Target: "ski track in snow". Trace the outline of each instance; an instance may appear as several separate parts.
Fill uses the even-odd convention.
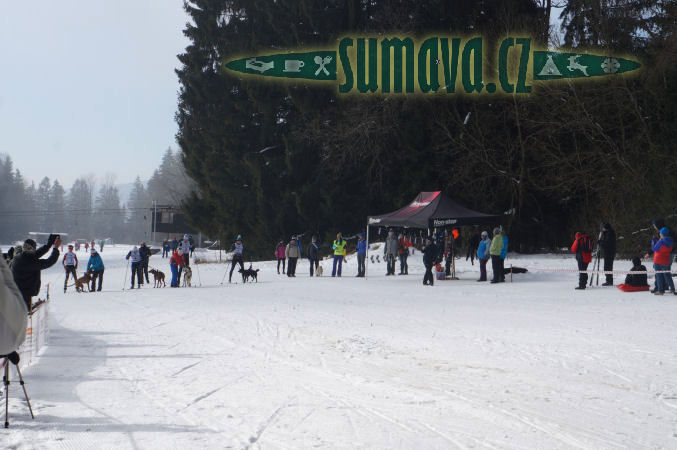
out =
[[[354,279],[355,261],[350,256],[342,279],[307,277],[307,261],[300,261],[295,280],[276,274],[274,262],[255,263],[261,283],[218,284],[230,266],[215,264],[197,266],[202,288],[122,290],[127,246],[105,247],[104,293],[82,294],[58,292],[64,278],[56,267],[43,273],[43,283],[52,282],[51,342],[39,361],[23,371],[37,418],[31,422],[17,384],[10,385],[10,430],[3,430],[2,447],[23,449],[138,448],[182,448],[285,449],[308,448],[367,449],[417,448],[500,449],[677,448],[677,297],[622,293],[615,289],[601,287],[575,292],[576,274],[536,273],[515,276],[515,282],[497,285],[475,283],[478,267],[458,260],[459,281],[441,281],[432,288],[421,286],[422,270],[419,252],[410,258],[410,276],[384,277],[385,264],[370,264],[368,280]],[[522,267],[576,267],[573,259],[551,255],[538,257],[510,256],[513,263]],[[152,264],[169,274],[168,260],[153,256]],[[330,261],[323,261],[324,273],[330,273]]]

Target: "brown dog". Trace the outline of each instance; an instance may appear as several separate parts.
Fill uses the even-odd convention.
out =
[[[165,287],[166,285],[165,278],[165,274],[162,272],[156,269],[152,269],[148,271],[150,272],[149,273],[153,274],[154,280],[154,287]],[[160,285],[162,284],[163,286]]]
[[[77,292],[79,293],[84,292],[84,287],[86,286],[89,292],[90,290],[90,283],[92,279],[91,274],[92,276],[93,271],[87,271],[83,276],[77,279],[76,280],[73,285],[69,285],[71,286],[75,286]]]

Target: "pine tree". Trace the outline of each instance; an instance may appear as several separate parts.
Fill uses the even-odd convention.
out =
[[[49,177],[44,177],[39,184],[36,193],[36,210],[40,213],[38,217],[36,217],[36,225],[39,232],[46,232],[50,227],[49,220],[50,216],[55,211],[51,209],[50,198],[51,185]]]
[[[111,237],[117,240],[121,239],[124,235],[124,223],[125,211],[121,208],[118,190],[114,183],[114,178],[109,175],[101,186],[95,202],[95,212],[94,229],[89,239],[94,238],[106,238]]]
[[[65,191],[59,181],[55,180],[51,188],[49,195],[49,207],[53,214],[51,214],[48,220],[50,224],[50,230],[57,232],[66,232],[66,223],[65,219],[66,199]]]
[[[134,183],[134,186],[130,194],[127,204],[129,211],[129,216],[127,221],[128,235],[132,242],[139,242],[150,239],[150,226],[149,213],[151,205],[151,201],[147,191],[144,186],[139,176],[137,176]]]
[[[93,198],[94,185],[93,180],[82,177],[80,177],[74,183],[69,192],[67,203],[68,211],[66,219],[71,226],[71,240],[80,239],[91,239],[92,234]]]

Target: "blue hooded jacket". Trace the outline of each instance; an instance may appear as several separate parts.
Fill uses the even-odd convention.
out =
[[[101,257],[99,253],[96,253],[91,255],[88,261],[87,268],[87,270],[99,271],[103,271],[104,269],[104,265]]]
[[[364,240],[358,240],[357,243],[357,253],[358,255],[362,255],[366,254],[366,250],[367,246],[366,240],[362,239]]]

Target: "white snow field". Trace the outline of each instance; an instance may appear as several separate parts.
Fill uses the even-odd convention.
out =
[[[10,385],[10,429],[1,431],[0,448],[71,449],[87,448],[266,449],[482,449],[640,449],[677,448],[677,297],[622,293],[616,288],[595,287],[575,292],[576,274],[530,272],[504,284],[476,283],[478,267],[459,260],[460,281],[437,281],[434,287],[423,286],[420,252],[410,258],[410,276],[384,277],[384,263],[370,265],[370,279],[355,279],[356,261],[350,256],[342,279],[329,277],[330,262],[325,260],[323,278],[309,278],[307,260],[300,261],[295,279],[277,274],[273,262],[254,263],[260,270],[258,283],[237,283],[220,285],[226,265],[206,264],[193,271],[193,281],[199,288],[122,290],[127,246],[106,247],[102,255],[106,265],[104,293],[61,293],[62,271],[57,266],[43,273],[43,283],[52,282],[50,345],[38,360],[23,371],[37,419],[30,420],[18,383]],[[508,261],[523,267],[576,268],[572,256],[523,257],[511,255]],[[168,260],[155,255],[150,264],[169,274]],[[621,260],[615,267],[626,270],[631,264]]]

